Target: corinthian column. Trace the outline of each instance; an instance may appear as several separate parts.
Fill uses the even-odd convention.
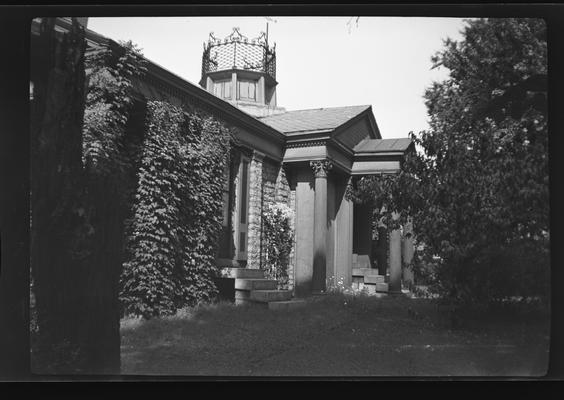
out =
[[[313,267],[312,288],[315,293],[326,290],[326,254],[327,250],[326,246],[327,236],[327,175],[332,166],[331,162],[327,160],[313,161],[309,163],[313,170],[315,179],[314,210],[314,232]]]

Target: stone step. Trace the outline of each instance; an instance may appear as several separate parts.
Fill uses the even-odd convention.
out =
[[[251,290],[249,299],[253,301],[261,302],[284,301],[290,300],[292,297],[292,292],[288,290]]]
[[[272,290],[277,289],[279,283],[275,280],[264,279],[260,279],[237,278],[235,281],[235,290],[245,290],[249,291],[254,290]]]
[[[366,271],[370,270],[370,268],[353,268],[352,271],[352,276],[365,276]]]
[[[278,301],[268,302],[268,308],[272,310],[287,310],[291,309],[298,308],[305,306],[306,302],[303,300],[297,299],[293,299],[295,300],[282,301]]]
[[[236,278],[247,279],[264,279],[264,271],[260,269],[238,268],[223,268],[221,272],[222,277]]]
[[[377,292],[384,293],[388,293],[389,289],[388,287],[388,283],[376,283],[375,287],[376,291]]]
[[[366,284],[370,284],[385,283],[385,276],[381,275],[365,275],[364,278],[364,283]]]
[[[352,275],[353,277],[357,277],[372,276],[379,275],[379,272],[377,268],[353,268],[352,271]]]
[[[367,284],[364,286],[364,290],[370,295],[372,295],[376,294],[376,285],[372,284]]]
[[[235,300],[249,300],[250,298],[250,291],[242,290],[235,290],[235,295],[234,293]]]
[[[368,269],[364,269],[364,276],[376,276],[380,275],[378,269],[376,268],[366,268]]]

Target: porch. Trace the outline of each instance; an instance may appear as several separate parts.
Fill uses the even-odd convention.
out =
[[[256,150],[251,143],[243,143],[240,153],[230,171],[230,186],[226,188],[225,239],[223,257],[218,261],[223,268],[265,269],[264,249],[262,238],[262,214],[267,204],[282,201],[293,210],[294,247],[289,269],[290,289],[295,297],[305,297],[311,294],[324,293],[331,287],[366,288],[370,293],[401,293],[402,263],[402,240],[400,231],[392,231],[386,241],[373,244],[372,229],[372,211],[366,206],[354,204],[347,194],[353,179],[376,174],[393,174],[398,172],[406,152],[414,149],[410,139],[382,139],[370,106],[350,107],[296,111],[259,118],[265,124],[283,133],[286,137],[282,160]]]

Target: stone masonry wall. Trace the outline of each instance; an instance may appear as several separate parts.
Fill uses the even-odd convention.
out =
[[[265,239],[263,233],[262,218],[262,214],[268,204],[273,204],[276,202],[281,202],[286,204],[293,209],[295,209],[295,205],[286,175],[281,165],[259,155],[255,154],[251,160],[250,171],[249,206],[248,247],[248,255],[247,268],[263,268],[266,257]],[[289,282],[290,288],[293,288],[294,280],[294,256],[292,250],[291,261],[289,267]],[[291,221],[292,228],[295,221]]]
[[[268,204],[276,202],[276,185],[279,165],[269,160],[254,156],[251,167],[249,217],[248,268],[262,268],[265,258],[265,253],[262,220],[262,214]]]
[[[295,212],[295,192],[291,191],[288,180],[285,173],[284,168],[279,168],[276,180],[276,189],[275,198],[276,202],[280,202],[287,205]],[[295,266],[294,257],[294,253],[295,243],[290,254],[290,259],[288,267],[288,281],[289,289],[293,291],[294,285],[294,264]],[[295,222],[293,217],[290,223],[293,232],[295,229]]]
[[[290,200],[291,192],[287,178],[283,168],[279,168],[277,172],[276,182],[276,186],[275,201],[284,203],[291,207],[291,198]]]

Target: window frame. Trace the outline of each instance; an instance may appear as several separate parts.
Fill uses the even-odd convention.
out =
[[[238,92],[237,99],[240,100],[256,102],[257,100],[257,90],[258,82],[254,80],[248,79],[240,79],[242,80],[238,80]],[[249,89],[251,86],[252,83],[253,91],[253,97],[249,97]],[[246,94],[247,95],[243,96],[243,86],[247,87],[246,88]]]
[[[220,98],[225,99],[231,100],[233,98],[232,81],[231,79],[224,79],[220,80],[214,81],[214,85],[213,94]],[[229,90],[229,96],[226,96],[226,86]]]

